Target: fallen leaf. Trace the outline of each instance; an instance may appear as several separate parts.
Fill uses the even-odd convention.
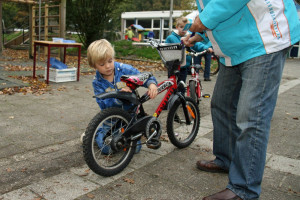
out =
[[[131,184],[134,184],[136,182],[132,179],[126,178],[123,178],[124,181]]]
[[[14,171],[10,168],[7,168],[6,170],[7,172],[11,172]]]
[[[91,194],[87,194],[87,197],[91,199],[94,199],[95,197],[95,195]]]
[[[21,172],[25,172],[27,169],[28,168],[25,168],[21,169]]]

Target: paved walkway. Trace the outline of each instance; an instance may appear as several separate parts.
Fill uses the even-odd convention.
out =
[[[113,177],[106,178],[97,175],[90,171],[83,161],[79,137],[86,127],[89,121],[99,110],[95,102],[91,85],[92,76],[82,76],[80,82],[73,82],[56,84],[51,82],[52,92],[38,96],[30,94],[0,95],[0,200],[13,199],[31,200],[36,199],[132,199],[154,200],[159,199],[200,199],[204,196],[217,192],[225,188],[228,180],[226,174],[212,174],[203,172],[196,169],[195,162],[200,159],[212,159],[212,125],[209,106],[211,99],[203,99],[200,106],[201,114],[201,126],[196,140],[190,147],[183,149],[178,149],[168,142],[164,141],[161,148],[157,150],[151,150],[143,147],[141,152],[135,156],[127,168],[121,173]],[[288,60],[285,68],[277,105],[272,122],[267,161],[264,176],[261,199],[265,200],[300,199],[300,153],[299,122],[300,112],[299,105],[300,77],[299,60]],[[212,82],[203,82],[204,93],[212,93],[216,77],[212,77]],[[152,112],[160,99],[159,97],[146,105],[146,112]],[[158,72],[154,74],[160,81],[166,77],[165,72]],[[161,120],[164,125],[166,113],[162,113]]]

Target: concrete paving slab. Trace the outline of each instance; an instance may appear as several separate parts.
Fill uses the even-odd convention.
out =
[[[202,123],[200,123],[200,127],[198,132],[197,137],[200,137],[212,132],[214,130],[212,128],[208,128],[204,126],[206,125],[202,126]]]
[[[163,156],[173,151],[176,147],[169,141],[165,142],[167,141],[162,141],[161,147],[160,148],[156,150],[148,148],[143,148],[144,151],[150,152],[154,154],[157,154]],[[163,135],[165,135],[164,133]],[[166,135],[165,137],[167,137]]]
[[[213,147],[213,141],[209,139],[202,137],[197,138],[193,143],[192,143],[190,147],[192,148],[199,149],[203,149],[207,151],[212,151]]]
[[[300,160],[293,159],[284,157],[284,156],[273,155],[266,164],[266,167],[283,172],[284,172],[296,175],[296,176],[300,176]],[[299,185],[300,187],[300,183],[299,181]]]
[[[96,184],[81,178],[71,173],[66,172],[68,173],[63,173],[44,180],[44,181],[39,182],[28,186],[28,188],[46,199],[57,200],[70,200],[87,193],[98,188],[100,186]]]
[[[70,171],[78,176],[88,180],[99,185],[104,186],[111,183],[112,182],[134,171],[134,169],[127,167],[129,168],[126,168],[120,173],[114,176],[110,177],[104,177],[94,173],[93,171],[89,169],[89,168],[86,164],[80,167],[74,168],[73,167]]]
[[[43,198],[37,194],[33,192],[28,188],[23,188],[5,194],[1,196],[0,197],[1,200],[29,200],[38,199],[43,200]]]

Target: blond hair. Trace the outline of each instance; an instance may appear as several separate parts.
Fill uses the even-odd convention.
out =
[[[176,21],[176,27],[181,24],[185,25],[188,21],[189,20],[185,17],[179,17],[181,18],[177,18]]]
[[[95,68],[96,62],[103,61],[104,61],[110,58],[114,58],[115,52],[110,42],[109,42],[105,39],[100,39],[102,40],[97,40],[91,43],[88,48],[87,50],[87,54],[88,62],[91,67]]]

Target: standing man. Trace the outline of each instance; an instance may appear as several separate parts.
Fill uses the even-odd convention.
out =
[[[214,127],[213,136],[213,153],[216,158],[210,161],[197,161],[197,167],[201,170],[212,172],[228,172],[229,182],[225,190],[203,198],[203,200],[219,200],[258,199],[261,192],[261,184],[264,170],[270,127],[270,123],[276,103],[281,78],[286,56],[291,46],[300,40],[300,25],[296,9],[293,0],[196,0],[200,14],[196,18],[189,31],[196,32],[202,32],[206,30],[216,55],[219,55],[221,64],[220,69],[214,90],[211,105],[212,118]],[[196,34],[193,38],[188,37],[184,39],[185,44],[190,46],[201,37]]]

